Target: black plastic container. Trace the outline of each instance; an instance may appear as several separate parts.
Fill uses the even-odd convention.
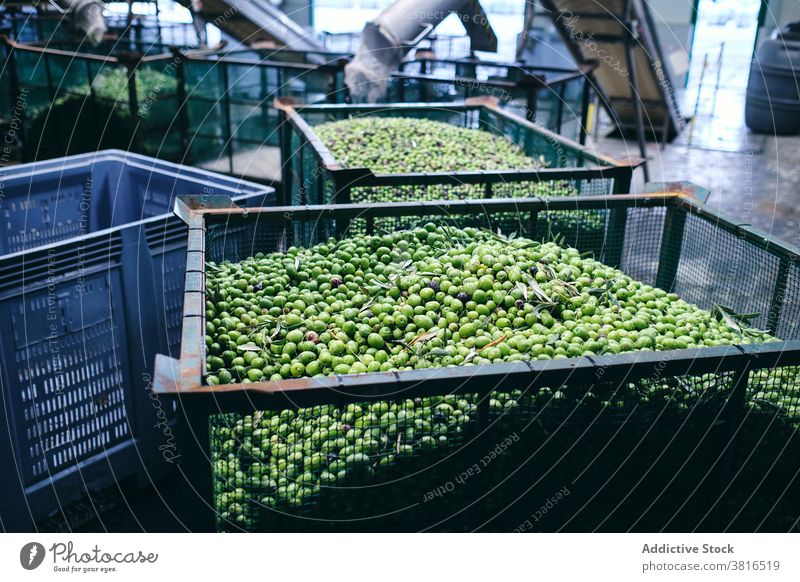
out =
[[[751,69],[747,90],[745,118],[747,126],[757,132],[770,134],[791,135],[800,132],[800,42],[792,41],[780,37],[767,40],[759,47]]]

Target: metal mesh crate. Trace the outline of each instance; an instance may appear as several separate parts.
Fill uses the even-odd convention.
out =
[[[104,18],[107,28],[104,43],[113,37],[119,49],[143,51],[143,47],[158,45],[193,46],[197,41],[196,31],[191,23],[166,22],[150,16],[136,15],[130,22],[126,14],[106,14]],[[0,12],[0,25],[8,37],[19,42],[30,43],[71,43],[76,47],[91,49],[91,45],[85,38],[85,33],[71,21],[71,15],[23,10],[17,11],[13,9]]]
[[[42,160],[67,155],[98,151],[104,149],[119,149],[158,156],[164,159],[178,160],[182,158],[181,142],[173,128],[176,112],[179,108],[174,59],[172,53],[144,56],[109,47],[101,47],[100,54],[85,52],[76,53],[55,48],[19,44],[7,39],[12,94],[25,101],[20,127],[23,146],[22,157],[25,161]]]
[[[638,162],[619,162],[603,156],[499,108],[495,99],[477,98],[463,102],[448,104],[335,105],[310,105],[295,108],[289,100],[275,102],[283,117],[281,124],[283,203],[289,205],[459,199],[470,199],[536,196],[595,195],[627,192]],[[460,127],[483,130],[506,139],[521,148],[531,159],[531,166],[542,164],[540,169],[443,172],[418,172],[384,173],[365,168],[345,167],[328,149],[315,132],[315,127],[323,123],[362,116],[416,118],[441,122]],[[538,229],[565,238],[570,244],[577,244],[577,237],[600,239],[604,217],[597,213],[562,212],[557,215],[543,211],[538,217]],[[503,217],[494,217],[498,225],[509,231],[514,229],[518,221],[514,213]],[[363,219],[350,224],[351,229],[364,228]],[[379,221],[379,227],[391,227],[391,221]]]
[[[18,116],[19,134],[22,144],[20,156],[24,162],[108,149],[122,149],[174,161],[184,161],[186,157],[184,146],[188,143],[183,111],[185,86],[178,65],[193,52],[176,53],[164,45],[143,43],[135,53],[117,42],[108,42],[94,48],[64,44],[63,50],[60,43],[44,46],[17,43],[5,38],[11,99],[25,103]]]
[[[181,360],[157,358],[155,388],[160,395],[180,401],[188,425],[183,451],[188,478],[216,519],[216,528],[228,530],[461,530],[466,529],[515,530],[725,529],[731,522],[731,505],[720,497],[738,463],[752,452],[737,445],[737,434],[752,409],[771,416],[775,428],[792,429],[800,420],[795,407],[769,407],[755,391],[782,397],[797,407],[800,348],[796,331],[781,338],[792,341],[681,350],[647,351],[546,360],[206,386],[205,262],[239,261],[259,253],[280,252],[347,235],[352,220],[361,218],[371,233],[380,217],[406,226],[409,220],[495,229],[494,216],[517,213],[519,236],[547,239],[536,230],[538,212],[595,211],[605,216],[600,242],[583,242],[601,251],[595,257],[648,284],[671,290],[693,272],[697,286],[720,278],[721,273],[691,271],[695,248],[730,268],[750,269],[762,252],[795,265],[797,251],[712,214],[697,202],[679,194],[591,197],[294,207],[244,212],[213,208],[205,201],[189,200],[177,210],[190,226]],[[777,277],[769,281],[775,290],[769,309],[772,332],[800,314],[800,288]],[[723,301],[749,312],[764,306],[747,286],[714,287],[695,303],[709,310]],[[681,237],[693,222],[712,228],[704,237]],[[754,510],[737,527],[765,517]],[[739,235],[729,243],[716,245],[733,231]],[[761,495],[783,496],[767,486]],[[742,470],[743,478],[752,478],[751,468]],[[789,497],[789,512],[798,510]]]
[[[288,96],[310,101],[343,101],[343,61],[319,66],[294,62],[248,58],[249,53],[192,50],[139,41],[138,52],[131,54],[124,44],[106,43],[92,50],[82,46],[77,53],[51,46],[24,45],[7,39],[8,67],[4,71],[10,90],[2,111],[10,118],[16,100],[25,101],[17,122],[22,143],[21,159],[29,161],[112,148],[142,153],[173,161],[190,162],[208,169],[270,182],[280,178],[278,115],[272,104],[275,97]]]
[[[534,67],[517,64],[471,59],[441,59],[419,58],[401,63],[400,71],[392,75],[384,102],[442,102],[457,101],[482,96],[497,97],[499,105],[553,132],[584,144],[591,88],[591,74],[596,66],[591,64],[571,69],[552,67]]]
[[[0,340],[3,365],[0,378],[5,396],[4,433],[12,436],[0,463],[8,479],[4,480],[0,518],[7,529],[27,529],[29,522],[47,517],[84,494],[83,487],[96,490],[132,476],[156,476],[165,466],[157,449],[150,448],[154,423],[173,419],[174,408],[149,399],[147,389],[155,351],[179,353],[186,251],[186,225],[166,212],[177,196],[200,192],[230,196],[244,204],[274,204],[274,194],[270,188],[119,151],[110,151],[6,168],[0,172],[5,215],[0,230],[0,322],[7,333]]]
[[[283,62],[273,59],[253,59],[236,53],[213,56],[198,56],[184,55],[178,64],[178,73],[186,103],[181,112],[181,119],[176,121],[185,142],[187,159],[212,169],[238,175],[277,181],[280,177],[279,134],[279,115],[273,104],[274,98],[282,96],[299,98],[309,102],[338,102],[344,99],[343,65],[337,62],[319,66],[294,62]]]

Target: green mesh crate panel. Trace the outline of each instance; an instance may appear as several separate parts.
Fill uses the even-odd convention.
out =
[[[614,161],[598,158],[581,146],[564,140],[556,135],[538,130],[519,118],[507,115],[489,107],[469,106],[459,103],[454,105],[363,107],[306,107],[288,112],[282,157],[283,183],[287,185],[287,203],[295,204],[343,202],[365,203],[388,200],[396,201],[439,200],[577,195],[601,195],[626,190],[631,175],[624,170],[617,174],[621,180],[590,176],[586,171],[588,166],[614,167]],[[368,183],[379,183],[385,175],[384,186],[358,186],[362,178],[339,170],[335,159],[324,157],[330,155],[324,144],[320,145],[313,127],[327,122],[342,120],[354,115],[361,116],[420,118],[472,129],[482,129],[505,138],[517,145],[531,158],[548,169],[576,169],[556,179],[522,181],[509,171],[500,181],[459,181],[459,176],[467,174],[456,172],[450,183],[425,183],[420,178],[423,174],[375,175],[362,168],[356,171],[369,173],[375,179],[367,178]],[[598,213],[577,212],[560,214],[557,221],[552,214],[544,212],[539,215],[538,233],[577,241],[577,229],[587,232],[589,224],[602,230],[603,218]],[[351,232],[363,232],[363,223],[355,220],[351,225]],[[513,216],[507,219],[504,230],[511,231],[515,222]],[[389,222],[377,220],[377,229],[390,227]]]
[[[737,435],[740,452],[732,462],[732,479],[725,483],[722,493],[725,502],[722,522],[725,531],[738,532],[795,531],[800,517],[800,511],[796,502],[800,487],[797,482],[797,460],[800,456],[800,441],[797,437],[797,425],[782,423],[773,410],[764,410],[754,407],[745,416],[739,425]],[[779,373],[784,369],[779,368],[775,371]]]
[[[154,155],[167,159],[179,159],[182,152],[179,139],[170,134],[177,134],[176,113],[179,108],[174,62],[170,56],[141,61],[135,68],[135,86],[132,80],[131,69],[109,54],[114,47],[97,47],[97,55],[87,52],[68,55],[49,50],[40,51],[29,47],[18,46],[13,49],[13,62],[20,90],[26,102],[23,124],[23,139],[26,159],[43,159],[108,149],[120,149]],[[135,102],[131,103],[131,91],[135,87]]]
[[[584,90],[588,81],[581,71],[556,68],[539,69],[504,63],[483,63],[447,60],[425,60],[404,62],[399,73],[390,79],[387,92],[382,102],[452,102],[474,97],[486,96],[498,98],[500,106],[529,119],[546,128],[568,138],[578,140],[581,136]]]
[[[342,74],[340,65],[317,67],[309,65],[271,61],[249,61],[216,55],[185,54],[180,58],[171,55],[166,45],[144,41],[135,41],[143,59],[127,67],[117,55],[130,49],[128,44],[105,44],[70,55],[18,45],[11,60],[27,105],[22,125],[24,130],[24,160],[43,159],[110,148],[124,149],[175,161],[211,162],[229,157],[228,172],[238,171],[242,161],[234,158],[240,154],[251,156],[264,146],[277,148],[279,144],[279,116],[273,105],[274,97],[287,96],[312,102],[341,99]],[[136,69],[135,102],[131,102],[130,69]],[[76,49],[71,44],[64,44],[63,49]],[[264,177],[258,168],[251,174]]]
[[[213,501],[219,529],[281,531],[445,530],[638,531],[760,527],[780,531],[790,512],[800,512],[796,499],[763,482],[763,474],[774,475],[789,487],[797,466],[782,452],[795,450],[800,392],[800,353],[796,343],[755,346],[793,360],[791,365],[771,368],[764,355],[732,348],[737,357],[747,352],[748,372],[713,355],[703,373],[672,373],[673,365],[697,366],[714,347],[691,351],[691,355],[654,354],[648,373],[631,373],[627,367],[645,355],[594,356],[584,374],[577,359],[564,360],[564,373],[544,382],[538,373],[509,377],[507,372],[488,383],[470,383],[470,373],[443,369],[424,381],[413,372],[397,372],[391,382],[410,379],[405,392],[364,400],[350,392],[369,385],[370,375],[345,377],[304,399],[302,390],[288,395],[282,406],[248,409],[249,395],[231,410],[211,392],[214,402],[196,426],[210,430],[210,456],[213,466]],[[368,232],[377,232],[379,218],[396,229],[415,221],[477,226],[494,230],[516,206],[516,233],[529,237],[537,212],[563,213],[582,211],[590,203],[604,217],[602,229],[578,230],[576,249],[597,251],[601,261],[619,264],[622,271],[645,282],[671,281],[678,290],[705,306],[733,305],[740,314],[764,307],[764,295],[771,299],[771,327],[790,331],[783,340],[799,339],[791,323],[798,317],[796,252],[709,213],[700,204],[679,198],[584,197],[550,201],[484,201],[482,211],[459,202],[421,207],[413,205],[355,205],[281,213],[227,214],[198,218],[206,261],[239,261],[260,252],[274,252],[348,235],[348,224],[360,215]],[[734,260],[758,262],[758,292],[748,285],[720,285]],[[779,448],[770,452],[784,465],[759,457],[759,437]],[[743,443],[732,463],[724,460],[732,438]],[[695,268],[699,247],[706,248],[704,268]],[[732,479],[720,477],[726,466],[735,468]],[[557,502],[558,509],[541,513],[541,507]],[[192,307],[185,323],[199,322]],[[184,327],[184,349],[191,332]],[[787,268],[771,269],[776,260]]]
[[[578,405],[579,399],[559,399],[558,403],[520,392],[492,393],[488,426],[478,440],[476,396],[444,396],[392,402],[365,403],[263,412],[252,415],[217,415],[210,423],[215,500],[220,529],[282,531],[335,527],[339,529],[402,529],[411,528],[460,529],[465,513],[488,529],[513,529],[542,505],[545,492],[566,489],[574,499],[585,499],[588,488],[603,495],[604,505],[614,499],[622,505],[635,487],[689,491],[695,486],[698,470],[710,475],[713,457],[704,454],[710,446],[703,442],[713,432],[714,408],[671,402],[669,396],[645,405],[650,421],[645,424],[633,409],[623,416],[598,407]],[[593,524],[584,507],[563,505],[555,518],[585,532]],[[723,393],[727,388],[724,378],[697,380],[710,394],[712,387]],[[572,414],[584,417],[569,424],[583,427],[581,431],[565,429],[564,418]],[[665,448],[663,440],[666,431],[671,437]]]
[[[209,58],[191,57],[183,63],[186,85],[188,120],[187,138],[190,144],[192,159],[201,162],[212,161],[221,157],[233,156],[266,146],[275,147],[279,146],[279,116],[273,105],[273,100],[279,96],[292,97],[311,103],[335,99],[339,76],[335,68],[316,68],[310,65],[263,60],[248,60],[234,52],[232,57]]]
[[[127,23],[127,16],[108,14],[104,15],[108,34],[117,37],[112,41],[104,40],[95,48],[85,38],[84,33],[71,22],[69,18],[55,14],[21,12],[15,13],[5,12],[2,16],[3,25],[8,25],[9,37],[18,42],[29,43],[45,43],[52,48],[100,54],[108,54],[108,47],[113,46],[120,50],[134,50],[142,52],[156,46],[161,53],[169,46],[193,46],[197,41],[195,29],[191,23],[160,22],[157,18],[137,16],[132,23]]]

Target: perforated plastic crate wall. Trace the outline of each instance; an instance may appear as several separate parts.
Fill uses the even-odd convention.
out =
[[[69,490],[60,501],[61,505],[83,494],[73,485],[81,476],[73,471],[80,462],[83,473],[96,475],[92,487],[143,472],[142,460],[132,459],[114,475],[104,457],[113,442],[130,448],[130,407],[148,403],[144,373],[150,373],[155,352],[179,353],[183,295],[182,282],[186,258],[186,226],[173,215],[162,213],[176,195],[203,192],[233,195],[238,202],[260,206],[275,204],[271,188],[121,152],[105,152],[15,167],[3,173],[5,205],[0,273],[8,288],[0,302],[0,318],[9,333],[2,341],[3,385],[7,415],[22,437],[8,450],[18,456],[0,464],[10,477],[19,473],[31,501],[31,519],[41,519],[60,507],[48,492],[50,486]],[[86,417],[96,396],[109,408],[93,426]],[[126,300],[142,286],[153,289],[137,298],[137,317],[132,319]],[[139,349],[142,373],[131,375],[124,370]],[[113,224],[116,228],[114,237],[93,234]],[[126,241],[125,259],[118,258],[117,239]],[[34,415],[30,398],[46,398]],[[124,338],[137,330],[138,342],[125,343]],[[171,419],[174,407],[163,404],[162,410]],[[37,439],[53,437],[46,447]],[[78,422],[74,432],[67,432],[69,424]],[[130,271],[122,278],[123,263]]]
[[[3,434],[11,437],[3,446],[0,464],[3,472],[1,517],[5,528],[18,531],[30,528],[30,523],[54,513],[84,495],[84,489],[101,488],[160,467],[156,466],[157,450],[153,450],[156,408],[147,409],[148,361],[161,336],[153,311],[146,313],[141,307],[158,305],[153,283],[138,276],[151,268],[138,227],[114,229],[27,252],[4,256],[0,261],[0,323],[5,331],[0,341],[2,356]]]
[[[0,169],[0,190],[4,211],[0,228],[0,256],[160,215],[171,216],[176,196],[194,194],[238,196],[242,194],[272,191],[265,186],[186,166],[182,166],[119,150],[106,150],[98,152],[8,167]]]

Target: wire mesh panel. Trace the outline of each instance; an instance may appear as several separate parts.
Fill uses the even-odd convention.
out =
[[[164,46],[194,46],[198,40],[192,23],[162,22],[156,18],[137,16],[129,23],[126,15],[105,14],[104,18],[107,28],[105,39],[96,46],[109,46],[114,45],[120,50],[134,50],[144,53],[145,47]],[[6,11],[0,15],[0,25],[5,25],[9,38],[19,42],[30,43],[46,43],[51,46],[80,52],[90,52],[96,49],[85,38],[85,33],[71,21],[70,15],[51,14],[22,11],[16,12]],[[109,41],[107,37],[117,37]],[[70,49],[69,43],[76,48]]]
[[[498,98],[499,105],[556,133],[575,140],[581,139],[584,93],[587,88],[587,70],[530,67],[500,62],[484,62],[473,60],[421,59],[402,63],[400,73],[396,74],[389,80],[387,92],[382,102],[449,102],[484,96]]]
[[[144,153],[168,159],[178,159],[181,153],[178,128],[172,129],[178,105],[174,67],[168,59],[126,65],[115,58],[84,53],[68,53],[47,49],[42,51],[18,46],[13,49],[13,60],[20,98],[25,100],[25,121],[22,125],[26,159],[38,160],[108,149],[119,149]]]
[[[184,322],[184,339],[200,330],[198,352],[184,346],[183,378],[202,373],[214,402],[195,426],[209,431],[215,506],[220,530],[400,529],[553,531],[715,529],[732,508],[717,495],[729,476],[726,455],[748,402],[755,411],[774,407],[777,432],[792,424],[797,404],[797,348],[747,326],[747,318],[721,305],[729,290],[711,286],[713,312],[689,305],[667,292],[627,278],[627,269],[664,281],[680,269],[665,248],[680,256],[674,213],[724,231],[727,223],[683,199],[607,197],[600,261],[622,256],[622,272],[582,256],[580,237],[575,251],[527,240],[532,213],[546,209],[553,214],[600,207],[600,199],[578,198],[557,202],[498,200],[484,202],[487,212],[459,202],[430,205],[367,205],[194,215],[196,238],[189,248],[204,249],[206,306],[194,305]],[[759,251],[784,259],[787,251],[746,235],[720,247],[720,256]],[[516,203],[520,217],[517,236],[495,234],[493,220],[509,213]],[[527,270],[528,252],[539,256],[526,286],[514,287],[515,267]],[[234,383],[242,383],[242,397],[232,411],[225,404]],[[366,222],[368,236],[350,233],[347,226],[359,215]],[[382,234],[372,229],[378,217],[397,222]],[[280,398],[280,406],[251,404],[265,394]],[[587,296],[570,296],[570,286],[594,285]],[[621,317],[621,324],[598,335],[593,328]],[[458,275],[464,270],[479,269],[475,285]],[[560,288],[564,293],[561,308],[547,308]],[[492,320],[499,327],[488,334],[478,322]],[[661,233],[648,232],[642,225],[661,223]],[[449,313],[441,305],[464,306],[465,312]],[[772,366],[774,358],[788,358],[792,365]],[[477,263],[460,253],[479,252]],[[363,264],[365,252],[381,257]],[[503,254],[515,257],[505,270]],[[760,509],[743,518],[750,525]],[[440,259],[451,267],[437,272]],[[437,249],[422,253],[419,244]]]
[[[191,159],[196,162],[232,173],[273,180],[278,179],[280,174],[279,145],[279,117],[272,100],[281,96],[295,97],[314,103],[338,98],[336,88],[341,76],[341,67],[316,67],[310,65],[263,60],[249,60],[233,53],[235,57],[205,58],[189,58],[182,63],[186,84],[187,137]]]
[[[773,407],[764,408],[759,403],[748,410],[737,425],[737,441],[739,453],[732,461],[732,478],[723,488],[721,525],[723,531],[744,532],[795,531],[800,513],[797,502],[798,489],[797,478],[797,459],[800,452],[797,435],[797,419],[792,423],[783,422],[782,414]],[[777,368],[774,373],[782,375],[786,368]]]
[[[221,530],[317,531],[434,529],[438,531],[483,530],[593,531],[651,530],[658,519],[659,528],[681,531],[698,527],[705,516],[697,516],[696,504],[708,505],[708,490],[714,481],[713,464],[719,458],[714,446],[722,403],[732,387],[730,375],[668,379],[663,386],[651,382],[629,383],[622,392],[616,387],[584,386],[532,387],[489,394],[489,420],[482,432],[478,428],[478,396],[445,394],[435,397],[257,412],[252,415],[215,415],[210,423],[216,506]],[[702,399],[674,398],[692,384],[703,390]]]
[[[179,57],[164,57],[139,63],[135,69],[136,102],[136,117],[134,121],[135,134],[134,147],[144,154],[168,160],[183,161],[185,154],[183,147],[183,132],[181,112],[182,101],[177,72]]]
[[[781,337],[797,337],[800,333],[800,322],[795,315],[800,307],[800,265],[795,261],[785,260],[778,275],[785,273],[785,284],[779,276],[779,284],[774,295],[775,300],[771,312],[776,322],[776,333]]]
[[[629,209],[623,215],[617,214],[619,218],[624,218],[624,240],[621,258],[621,268],[632,277],[636,279],[651,285],[656,285],[657,276],[660,262],[660,255],[666,210],[662,209],[645,210]]]
[[[179,84],[178,65],[182,59],[170,54],[166,45],[139,42],[132,53],[128,44],[115,41],[104,42],[95,47],[72,43],[56,43],[43,47],[6,42],[10,52],[8,76],[15,80],[10,98],[25,103],[20,125],[24,160],[39,160],[106,149],[121,149],[177,161],[184,159],[184,143],[186,139],[181,96],[184,87]]]
[[[606,194],[627,189],[633,168],[593,155],[590,151],[514,116],[506,114],[491,106],[452,104],[373,107],[349,106],[287,108],[287,120],[283,134],[282,166],[286,200],[292,204],[343,202],[386,202],[397,201]],[[598,214],[577,212],[554,215],[544,212],[538,216],[539,231],[576,240],[579,221],[603,229],[603,217]],[[461,154],[444,153],[447,144],[431,145],[430,141],[445,141],[445,127],[435,123],[465,130],[456,141],[468,144]],[[395,120],[408,126],[408,132],[397,131],[394,143],[378,144],[368,141],[384,139],[394,130],[392,124],[372,120]],[[374,151],[374,166],[369,168],[369,160],[352,163],[347,160],[362,151]],[[385,162],[380,151],[402,152],[408,161]],[[499,140],[488,146],[479,146],[476,132],[483,131]],[[357,124],[361,143],[353,143],[347,132],[348,124]],[[415,128],[429,127],[424,144],[416,139]],[[499,161],[494,149],[508,148],[505,158]],[[440,167],[455,168],[446,176],[437,175]],[[558,176],[549,177],[548,172],[563,170]],[[514,217],[509,217],[509,225],[515,224]],[[375,226],[386,228],[379,220]]]
[[[585,391],[574,386],[564,386],[560,392],[584,395],[584,401],[562,398],[553,404],[551,391],[545,389],[538,405],[522,405],[519,409],[530,419],[515,426],[507,419],[496,432],[510,431],[520,439],[496,457],[483,457],[479,464],[487,481],[482,501],[483,519],[478,529],[493,531],[691,531],[702,528],[707,519],[697,507],[709,507],[715,484],[714,464],[719,458],[718,444],[722,402],[732,386],[730,377],[687,377],[670,379],[673,389],[650,382],[631,383],[623,388],[639,395],[611,400],[604,406],[602,390]],[[710,388],[707,401],[691,403],[673,400],[673,396],[683,392],[678,382]],[[608,386],[612,394],[619,388]],[[595,392],[602,395],[590,401]]]
[[[28,159],[43,159],[110,148],[129,149],[131,128],[126,68],[118,64],[77,58],[60,54],[40,53],[15,50],[15,60],[20,89],[28,101],[24,131],[26,154]]]

